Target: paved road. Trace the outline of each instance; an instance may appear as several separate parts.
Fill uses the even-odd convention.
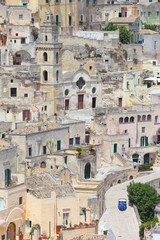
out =
[[[105,196],[106,210],[101,219],[100,218],[99,229],[99,233],[103,233],[103,230],[106,230],[111,229],[116,237],[117,240],[139,240],[139,228],[135,213],[132,207],[131,207],[127,205],[127,210],[123,212],[119,211],[117,205],[118,207],[118,199],[121,198],[126,198],[128,201],[127,193],[126,189],[130,182],[131,181],[127,181],[127,182],[113,186],[106,192]],[[145,183],[150,181],[156,179],[160,178],[160,169],[155,169],[155,171],[154,172],[147,176],[139,177],[135,179],[134,178],[134,182],[140,182]]]

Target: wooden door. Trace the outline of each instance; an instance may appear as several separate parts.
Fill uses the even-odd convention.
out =
[[[78,95],[78,109],[83,109],[83,95]]]
[[[118,106],[121,107],[122,107],[122,98],[119,98],[118,102]]]
[[[65,102],[65,110],[69,110],[69,99],[66,99]]]

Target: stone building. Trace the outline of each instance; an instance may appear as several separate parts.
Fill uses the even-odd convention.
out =
[[[113,162],[117,160],[123,161],[122,158],[135,162],[143,164],[144,163],[152,163],[156,162],[156,158],[158,149],[159,139],[160,139],[158,122],[160,117],[158,112],[159,106],[155,104],[153,105],[134,105],[130,108],[111,108],[101,109],[95,111],[95,120],[97,124],[95,132],[101,132],[101,134],[96,134],[92,136],[92,142],[95,138],[95,142],[101,139],[104,157],[108,162]],[[99,138],[96,140],[96,135],[99,135]]]

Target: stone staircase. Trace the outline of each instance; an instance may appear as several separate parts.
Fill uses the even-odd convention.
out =
[[[115,158],[115,163],[118,164],[119,164],[124,167],[128,167],[132,164],[130,163],[123,158],[119,153],[116,153],[114,154]]]

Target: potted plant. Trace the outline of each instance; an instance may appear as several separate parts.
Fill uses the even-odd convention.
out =
[[[89,145],[88,148],[90,152],[91,155],[95,155],[95,149],[94,151],[95,146],[93,145]]]
[[[76,150],[75,150],[78,155],[78,158],[82,157],[81,156],[82,151],[83,153],[83,149],[81,147],[77,147]]]

